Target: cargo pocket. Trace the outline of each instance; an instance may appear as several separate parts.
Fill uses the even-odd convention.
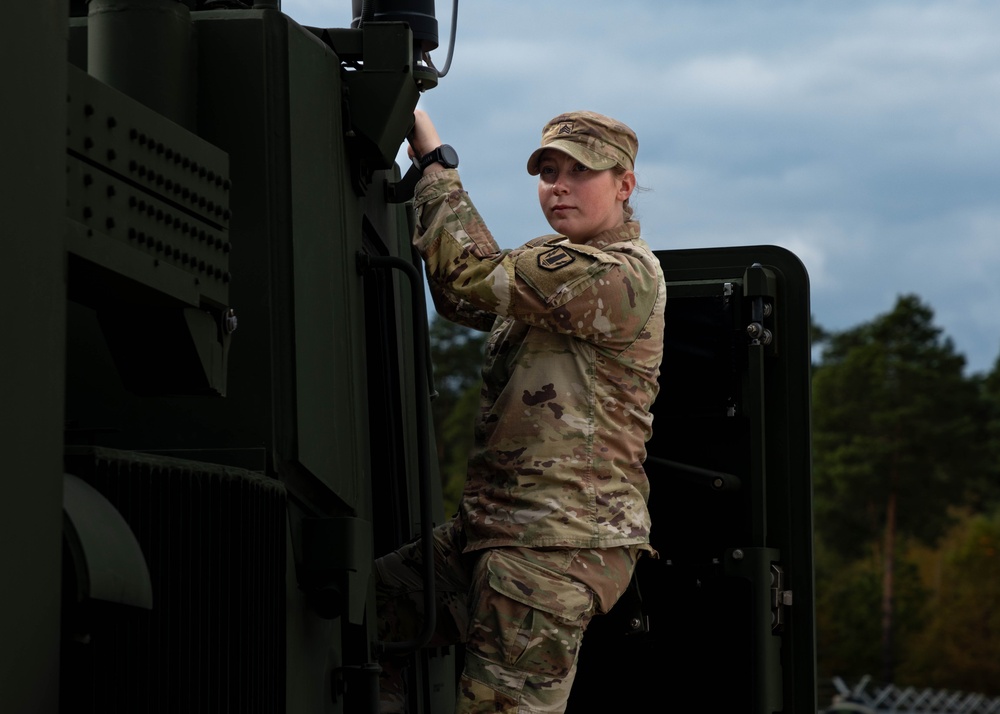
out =
[[[479,564],[478,583],[480,587],[475,596],[468,645],[481,657],[529,673],[557,678],[567,676],[576,661],[583,632],[593,613],[594,597],[589,588],[573,578],[531,562],[507,549],[494,549],[484,554]]]

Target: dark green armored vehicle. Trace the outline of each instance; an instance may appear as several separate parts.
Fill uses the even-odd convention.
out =
[[[421,274],[410,250],[409,184],[394,162],[419,96],[439,83],[426,54],[438,46],[433,2],[356,2],[351,28],[304,28],[282,13],[278,2],[242,3],[225,0],[35,0],[6,3],[0,37],[6,77],[0,134],[3,220],[3,353],[0,372],[0,447],[5,458],[0,517],[2,552],[0,712],[25,712],[376,712],[379,651],[416,648],[424,642],[379,643],[374,633],[372,560],[444,519],[428,414],[432,390]],[[815,711],[809,428],[808,282],[797,258],[775,247],[661,252],[669,290],[664,375],[647,466],[653,486],[654,545],[662,557],[644,561],[626,598],[588,631],[570,712],[608,712],[642,708],[755,713]],[[411,712],[451,712],[461,648],[422,649],[412,656]]]

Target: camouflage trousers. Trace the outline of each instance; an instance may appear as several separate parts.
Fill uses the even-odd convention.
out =
[[[434,544],[438,626],[429,646],[465,643],[465,660],[457,695],[456,714],[562,712],[566,709],[584,631],[594,615],[609,611],[629,584],[637,554],[637,546],[602,549],[539,549],[506,547],[463,553],[464,540],[454,521],[435,528]],[[376,561],[376,593],[379,616],[379,638],[384,641],[399,641],[415,636],[422,623],[423,575],[421,545],[419,539]],[[404,680],[401,669],[406,660],[393,659],[382,661],[380,712],[405,713]]]

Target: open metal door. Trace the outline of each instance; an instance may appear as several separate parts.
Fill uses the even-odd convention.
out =
[[[816,712],[810,436],[810,319],[808,275],[795,255],[773,245],[658,252],[667,282],[665,349],[646,468],[651,484],[652,542],[660,557],[641,559],[631,588],[609,615],[595,618],[584,640],[578,674],[568,713],[626,711],[630,701],[644,710],[760,713]]]

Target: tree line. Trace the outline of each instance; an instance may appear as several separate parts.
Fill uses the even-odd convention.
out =
[[[817,654],[820,683],[838,675],[849,681],[865,675],[900,686],[960,690],[1000,696],[1000,357],[989,374],[965,374],[966,361],[935,321],[932,309],[914,295],[902,295],[891,310],[853,328],[833,332],[813,324],[812,405]],[[431,348],[439,396],[433,403],[437,451],[448,512],[453,512],[460,496],[477,408],[484,335],[436,318],[431,324]]]
[[[988,375],[965,375],[965,359],[935,323],[932,309],[914,295],[900,296],[892,310],[856,327],[832,334],[813,328],[822,355],[813,369],[812,396],[817,638],[819,677],[838,675],[850,679],[866,674],[899,685],[1000,694],[1000,467],[1000,359]]]

